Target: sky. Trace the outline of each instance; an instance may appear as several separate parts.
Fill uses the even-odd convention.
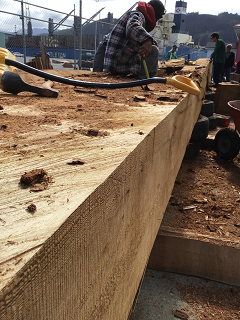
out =
[[[128,0],[82,0],[82,12],[83,22],[95,14],[99,10],[105,7],[98,16],[98,18],[106,18],[109,11],[112,13],[114,18],[118,18],[136,3],[136,1]],[[210,14],[217,15],[222,12],[237,13],[240,15],[240,1],[234,0],[223,1],[211,0],[203,0],[199,1],[193,0],[187,0],[187,12],[199,12],[199,14]],[[60,0],[24,0],[31,4],[35,4],[39,6],[45,7],[66,13],[66,14],[73,10],[75,4],[76,13],[79,15],[79,8],[80,0],[70,0],[66,1]],[[31,17],[47,20],[51,17],[56,24],[65,16],[29,5],[29,12]],[[21,21],[19,17],[13,16],[0,12],[0,30],[7,30],[13,32],[16,24],[18,30],[21,26]],[[19,1],[9,0],[0,0],[0,11],[12,12],[17,14],[21,14],[21,4]],[[174,0],[164,0],[162,1],[165,6],[168,13],[174,13],[176,1]],[[47,23],[43,24],[39,22],[35,21],[32,26],[41,28],[45,27],[48,28]],[[71,18],[64,22],[68,25],[73,25]]]
[[[199,12],[199,14],[211,14],[216,15],[222,12],[237,13],[240,15],[240,1],[234,0],[223,1],[211,0],[199,0],[201,1],[193,0],[187,0],[187,12]],[[100,0],[97,2],[93,0],[82,0],[83,13],[83,17],[87,17],[92,14],[94,14],[94,9],[98,8],[98,10],[103,7],[107,7],[101,13],[106,16],[108,12],[112,12],[114,17],[118,18],[127,10],[138,1],[122,0],[114,0],[116,1],[108,0]],[[162,1],[166,8],[168,13],[173,13],[175,9],[176,0],[173,0]]]

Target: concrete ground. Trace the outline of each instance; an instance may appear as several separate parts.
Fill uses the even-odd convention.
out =
[[[210,287],[214,286],[218,290],[225,288],[231,288],[231,287],[220,283],[196,277],[158,271],[147,269],[143,281],[135,308],[129,319],[130,320],[174,320],[181,319],[198,320],[196,313],[191,304],[183,301],[178,288],[184,286],[204,288],[205,286]],[[178,310],[185,312],[190,318],[179,318],[173,315]],[[199,302],[199,309],[203,308]]]

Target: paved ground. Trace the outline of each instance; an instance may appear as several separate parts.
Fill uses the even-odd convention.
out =
[[[181,319],[198,320],[199,318],[194,310],[192,302],[190,303],[184,302],[181,297],[181,287],[198,288],[209,288],[213,287],[221,291],[232,287],[212,281],[195,277],[157,271],[147,269],[145,275],[140,292],[135,309],[129,320],[174,320]],[[173,316],[177,309],[178,310],[182,311],[190,317],[188,318]],[[203,311],[205,307],[199,303],[197,307]],[[212,319],[212,314],[209,318],[206,319]]]

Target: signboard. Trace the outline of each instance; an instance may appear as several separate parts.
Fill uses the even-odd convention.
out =
[[[175,13],[173,14],[186,14],[186,8],[184,7],[176,7],[175,9]]]

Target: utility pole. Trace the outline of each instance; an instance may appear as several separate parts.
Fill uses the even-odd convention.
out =
[[[79,13],[80,19],[79,34],[79,71],[82,67],[82,0],[80,0],[79,6],[80,5]]]
[[[26,63],[26,44],[25,33],[24,18],[24,13],[23,0],[21,2],[21,17],[20,17],[22,20],[22,30],[23,44],[23,48],[24,60],[25,65]]]
[[[75,8],[75,3],[74,6],[74,69],[78,69],[76,67],[76,27],[77,29],[76,23],[77,19],[76,21]]]
[[[95,53],[96,51],[97,47],[96,49],[97,45],[97,25],[98,23],[96,19],[95,32]],[[97,11],[97,2],[100,0],[96,0],[96,13]]]

